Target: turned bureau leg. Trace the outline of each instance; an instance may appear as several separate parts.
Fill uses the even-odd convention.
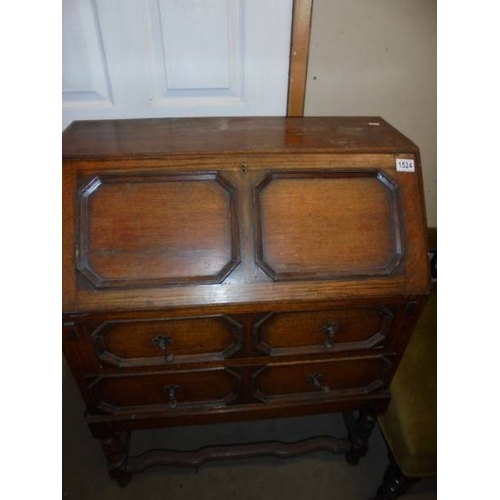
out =
[[[352,415],[344,414],[349,434],[349,438],[351,442],[351,450],[347,452],[345,457],[347,462],[352,465],[356,465],[359,461],[361,457],[365,456],[368,450],[368,442],[371,434],[375,426],[377,418],[376,412],[370,409],[365,409],[360,412],[358,419],[354,423]]]
[[[120,486],[123,487],[127,486],[131,479],[131,474],[126,471],[126,467],[128,455],[128,451],[130,439],[130,432],[114,432],[108,436],[100,439],[103,450],[108,462],[108,471],[111,478],[117,481]]]

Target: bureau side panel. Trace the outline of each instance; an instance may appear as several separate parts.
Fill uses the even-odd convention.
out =
[[[74,219],[75,215],[74,206],[74,193],[76,189],[76,173],[73,163],[68,161],[63,163],[62,178],[62,275],[62,307],[63,311],[72,311],[77,307],[76,299],[75,253],[74,250]]]
[[[405,197],[404,214],[407,222],[405,236],[408,248],[407,263],[407,280],[406,291],[407,295],[428,295],[431,289],[430,270],[428,256],[427,227],[421,163],[418,151],[415,155],[405,153],[394,155],[395,160],[399,158],[409,158],[415,161],[415,172],[399,172],[394,168],[394,175]]]

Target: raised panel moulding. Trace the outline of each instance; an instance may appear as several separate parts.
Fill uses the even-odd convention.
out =
[[[265,354],[273,356],[311,353],[316,352],[333,352],[366,349],[372,348],[385,340],[394,317],[393,313],[383,305],[378,307],[333,309],[310,312],[280,313],[272,312],[266,315],[254,325],[253,332],[257,350]],[[338,326],[338,330],[335,334],[335,339],[330,346],[326,345],[323,327],[332,321]],[[363,318],[363,325],[358,325],[359,317]]]
[[[387,357],[377,355],[367,358],[338,359],[334,362],[304,363],[296,364],[294,368],[287,364],[266,365],[260,368],[251,375],[252,394],[259,400],[268,403],[287,402],[305,400],[325,400],[338,397],[368,394],[384,386],[386,374],[393,364]],[[320,373],[325,385],[324,388],[316,386],[309,381],[310,375],[316,371]],[[350,376],[345,374],[351,372]]]
[[[91,177],[79,191],[77,200],[78,216],[76,251],[77,269],[92,287],[99,289],[137,287],[151,287],[197,283],[221,283],[240,262],[240,251],[238,221],[238,204],[235,191],[231,184],[216,172],[205,173],[132,175],[110,173]]]
[[[62,32],[62,105],[64,109],[89,109],[112,108],[114,105],[112,101],[111,89],[101,37],[100,26],[95,0],[72,0],[63,3]]]
[[[226,0],[200,0],[187,4],[174,0],[148,0],[143,3],[145,28],[150,65],[152,87],[150,104],[154,106],[227,105],[243,103],[244,73],[244,15],[243,0],[230,1]]]
[[[172,335],[174,329],[174,335],[170,349],[175,352],[175,361],[198,361],[218,359],[226,359],[242,348],[243,342],[243,326],[231,318],[223,315],[216,316],[202,316],[188,319],[184,318],[159,318],[144,320],[119,320],[105,321],[97,326],[90,334],[96,353],[100,360],[113,366],[122,367],[153,365],[166,365],[165,355],[153,341],[155,335],[160,334]],[[213,329],[218,325],[217,334],[212,333],[208,339],[201,337],[206,328]],[[195,337],[200,334],[198,349],[194,349],[188,338]],[[194,353],[185,351],[189,346]],[[180,328],[176,325],[187,324]],[[133,344],[133,349],[126,343]],[[179,350],[182,351],[179,357]]]
[[[404,256],[398,188],[385,174],[377,170],[324,170],[319,171],[275,171],[268,174],[254,187],[253,199],[255,207],[255,260],[258,266],[274,280],[329,279],[369,276],[389,276],[398,268]]]
[[[89,384],[88,388],[93,398],[95,407],[100,411],[112,414],[133,411],[137,413],[155,411],[168,411],[207,406],[218,407],[223,407],[228,405],[237,398],[240,391],[241,381],[240,375],[229,368],[218,368],[209,370],[165,372],[158,374],[139,374],[119,376],[103,376],[97,377]],[[177,389],[173,395],[176,399],[175,407],[169,404],[169,394],[165,390],[170,385]]]

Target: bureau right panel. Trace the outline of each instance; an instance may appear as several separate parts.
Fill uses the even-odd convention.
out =
[[[274,280],[326,279],[385,276],[391,275],[402,262],[405,251],[402,234],[401,203],[397,184],[381,171],[374,169],[338,169],[334,170],[323,169],[319,170],[281,170],[271,171],[261,179],[254,189],[254,202],[256,210],[256,264]]]

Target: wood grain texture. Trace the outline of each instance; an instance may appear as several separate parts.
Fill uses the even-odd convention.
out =
[[[134,430],[167,427],[172,427],[243,421],[271,418],[283,418],[301,415],[305,416],[325,413],[357,411],[366,406],[372,407],[375,412],[380,413],[384,412],[390,400],[390,393],[384,389],[371,394],[341,397],[334,399],[297,401],[277,402],[271,405],[261,403],[238,405],[230,405],[218,408],[216,412],[207,407],[195,412],[179,410],[175,412],[162,411],[146,411],[131,417],[131,413],[102,414],[92,413],[87,414],[86,420],[94,437],[99,437],[111,427],[120,430]]]
[[[340,396],[369,394],[385,386],[391,361],[383,356],[372,356],[360,358],[346,358],[325,362],[267,365],[255,371],[252,376],[252,381],[255,397],[264,402],[324,399],[334,399]]]
[[[63,134],[64,171],[78,178],[83,202],[72,201],[74,194],[65,189],[66,205],[76,205],[80,222],[76,252],[83,281],[75,276],[70,240],[66,239],[64,270],[66,311],[142,309],[223,304],[267,303],[286,300],[334,300],[356,295],[369,296],[399,294],[404,287],[408,295],[427,292],[425,237],[418,175],[395,172],[395,158],[404,155],[416,159],[419,174],[418,147],[380,118],[267,118],[129,120],[97,122],[76,122]],[[282,278],[293,281],[315,280],[315,288],[296,283],[288,287],[276,287],[271,281]],[[104,180],[88,197],[82,196],[94,178]],[[105,301],[92,289],[107,289]],[[74,232],[68,211],[67,235]],[[258,218],[270,227],[264,235]],[[366,275],[370,280],[352,280],[355,275]],[[306,175],[302,183],[292,177]],[[201,286],[171,286],[193,283]],[[391,277],[379,281],[377,275]]]
[[[271,313],[267,315],[254,326],[254,336],[256,347],[259,351],[272,356],[279,356],[302,353],[328,352],[332,353],[347,350],[369,349],[374,346],[383,346],[393,319],[393,313],[386,307],[345,308],[302,312],[282,313]]]
[[[67,311],[75,309],[76,305],[75,242],[75,234],[74,219],[75,215],[74,198],[74,194],[76,190],[76,169],[71,167],[71,162],[67,162],[62,174],[62,287],[63,291],[62,298],[62,308]]]
[[[307,117],[303,118],[261,117],[229,118],[188,118],[82,121],[73,122],[63,133],[63,159],[74,157],[82,158],[145,157],[159,157],[175,154],[204,154],[225,153],[235,154],[312,152],[337,153],[357,152],[380,153],[414,152],[418,149],[415,144],[380,117]]]
[[[390,275],[401,261],[404,250],[401,239],[399,204],[396,185],[378,171],[326,171],[309,171],[273,172],[264,178],[255,189],[255,206],[257,241],[256,257],[259,265],[274,280],[315,278],[320,279],[360,276]]]
[[[187,408],[191,410],[202,407],[217,408],[228,404],[238,398],[240,383],[238,374],[234,371],[226,369],[201,370],[166,372],[154,372],[113,376],[101,376],[92,381],[89,385],[94,410],[106,413],[117,413],[121,412],[138,413],[150,410],[174,411]]]
[[[216,173],[160,176],[150,175],[102,175],[93,177],[82,187],[77,200],[79,208],[79,227],[77,245],[78,269],[96,288],[154,286],[187,282],[220,282],[239,262],[239,235],[237,206],[233,187]]]
[[[97,326],[90,335],[101,362],[108,365],[121,367],[142,366],[166,366],[190,362],[204,362],[214,360],[222,360],[229,357],[241,349],[243,341],[242,326],[229,316],[218,316],[168,319],[162,317],[151,319],[128,319],[105,321]]]

